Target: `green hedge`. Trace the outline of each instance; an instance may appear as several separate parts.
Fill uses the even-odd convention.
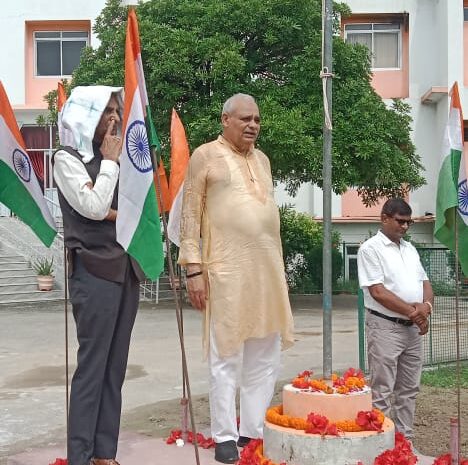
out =
[[[323,230],[322,224],[315,221],[308,215],[295,211],[291,206],[284,206],[280,208],[281,234],[285,267],[289,287],[291,292],[300,293],[313,293],[322,291],[323,284],[322,265]],[[333,244],[332,253],[332,285],[335,286],[342,273],[342,256],[338,248],[341,239],[337,232],[333,232],[332,239]]]

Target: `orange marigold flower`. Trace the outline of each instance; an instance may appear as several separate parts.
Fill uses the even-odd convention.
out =
[[[346,386],[340,386],[336,388],[336,392],[340,394],[348,394],[350,392],[350,388]]]
[[[309,385],[309,381],[307,380],[303,377],[297,377],[293,379],[292,384],[295,388],[302,389],[308,389]]]
[[[363,428],[357,424],[354,420],[342,420],[335,422],[335,423],[339,431],[346,432],[358,432],[363,431]]]
[[[311,413],[306,420],[302,418],[293,417],[283,414],[282,405],[277,405],[268,409],[266,413],[266,420],[271,423],[281,426],[298,430],[303,430],[312,434],[315,428],[326,432],[318,432],[313,434],[334,434],[334,428],[327,429],[332,426],[336,427],[337,432],[381,431],[381,427],[385,419],[384,415],[379,409],[374,409],[369,412],[359,412],[357,420],[342,420],[332,423],[325,417]],[[326,426],[322,425],[325,420]]]
[[[312,390],[317,391],[321,391],[326,393],[329,394],[333,393],[333,389],[324,382],[323,380],[319,379],[309,380],[309,384]]]

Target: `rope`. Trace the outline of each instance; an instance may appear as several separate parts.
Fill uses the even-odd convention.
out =
[[[330,113],[330,108],[327,96],[328,79],[335,77],[324,64],[324,45],[325,39],[324,35],[325,25],[325,21],[326,9],[325,0],[322,0],[322,25],[321,36],[322,40],[321,44],[321,48],[322,68],[320,72],[320,77],[322,80],[323,104],[324,108],[325,126],[330,132],[333,128]]]
[[[322,80],[323,102],[325,121],[325,125],[328,130],[332,130],[333,128],[329,108],[329,104],[327,96],[328,79],[334,77],[334,74],[329,72],[327,67],[323,67],[320,73],[320,77]]]

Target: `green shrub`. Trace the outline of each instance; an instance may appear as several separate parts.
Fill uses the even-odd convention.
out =
[[[311,293],[321,291],[323,287],[322,262],[323,258],[323,231],[322,224],[315,221],[308,215],[296,211],[289,206],[282,206],[280,210],[281,232],[283,255],[288,284],[291,292],[302,293]],[[332,284],[334,288],[342,273],[342,257],[338,247],[341,238],[338,233],[333,232],[332,239],[333,244],[332,253]]]
[[[359,283],[357,279],[351,279],[346,281],[340,280],[336,283],[336,286],[333,286],[333,293],[336,294],[340,293],[353,294],[357,294],[359,289]]]

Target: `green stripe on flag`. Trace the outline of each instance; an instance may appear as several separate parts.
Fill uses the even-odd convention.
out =
[[[151,109],[149,105],[146,105],[146,120],[145,122],[147,131],[148,139],[150,147],[154,147],[155,148],[159,151],[161,150],[161,146],[160,143],[152,118]],[[159,161],[159,154],[158,156],[158,163]]]
[[[0,181],[1,179],[0,201],[13,211],[23,222],[30,226],[42,242],[49,248],[54,239],[56,232],[46,221],[38,205],[27,189],[8,165],[0,159]]]
[[[157,279],[160,275],[164,268],[164,258],[160,223],[154,185],[152,182],[148,191],[141,214],[139,222],[128,248],[127,252],[136,259],[147,277],[153,280]]]
[[[460,245],[468,243],[468,227],[458,213],[458,180],[460,163],[462,153],[458,150],[452,149],[450,155],[445,158],[442,164],[439,175],[437,194],[436,219],[434,234],[439,241],[453,251],[455,251],[455,223],[457,224],[458,240]],[[462,246],[458,248],[459,257],[459,261],[464,274],[468,276],[468,247]]]

